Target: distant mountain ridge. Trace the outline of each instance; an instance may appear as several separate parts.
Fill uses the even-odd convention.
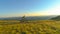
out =
[[[57,16],[29,16],[31,17],[26,17],[27,20],[47,20],[55,17]],[[0,18],[0,20],[21,20],[21,17],[9,17],[7,18]]]

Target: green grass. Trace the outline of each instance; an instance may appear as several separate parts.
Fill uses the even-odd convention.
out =
[[[28,23],[24,22],[26,23],[21,23],[18,21],[13,22],[9,21],[5,21],[7,22],[1,21],[0,24],[0,34],[60,34],[60,22],[58,21],[46,20],[38,20],[34,21],[28,21]]]

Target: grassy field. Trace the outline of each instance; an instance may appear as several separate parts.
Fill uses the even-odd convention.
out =
[[[9,21],[4,20],[0,20],[0,34],[60,34],[60,21],[56,21],[48,20],[40,20],[32,21],[28,21],[28,23],[24,22],[26,23],[20,23],[19,21],[13,20],[7,20]]]

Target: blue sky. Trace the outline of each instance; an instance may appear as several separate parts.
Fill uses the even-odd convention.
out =
[[[21,16],[25,15],[28,16],[34,16],[47,15],[59,15],[60,9],[59,11],[60,7],[60,0],[0,0],[0,17],[8,17]],[[57,11],[59,12],[56,12]]]

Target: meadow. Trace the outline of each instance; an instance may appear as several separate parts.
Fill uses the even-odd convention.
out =
[[[22,23],[20,21],[12,20],[0,20],[0,34],[60,34],[60,21],[48,20],[38,20],[30,21]]]

